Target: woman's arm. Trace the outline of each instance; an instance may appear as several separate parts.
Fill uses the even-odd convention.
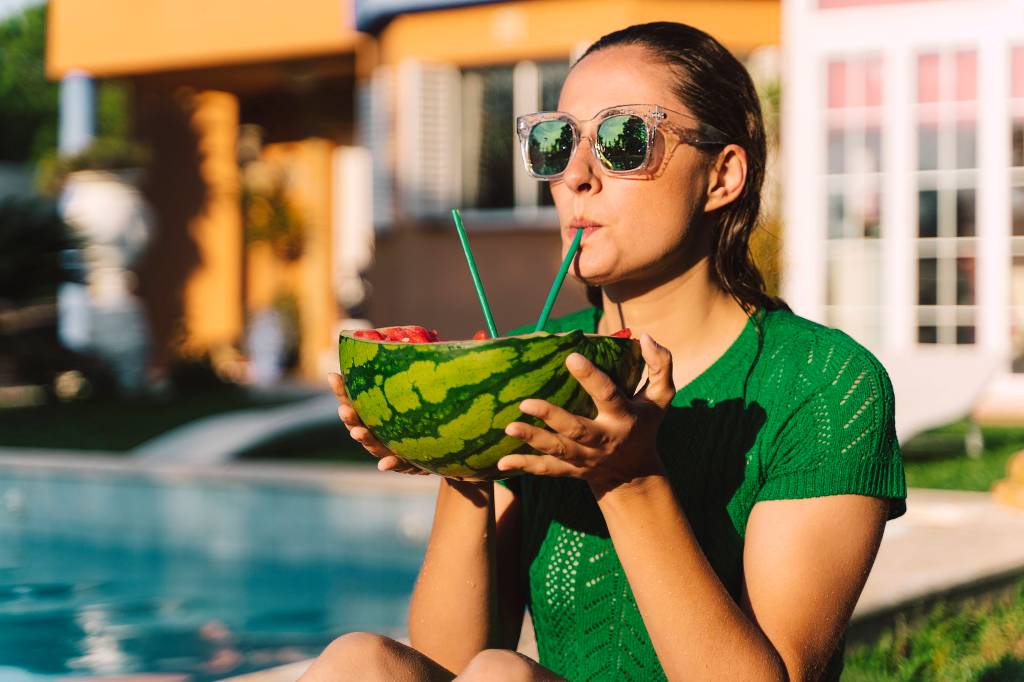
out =
[[[874,560],[886,519],[886,502],[878,498],[844,495],[799,500],[769,501],[757,503],[749,516],[744,549],[744,596],[742,608],[729,595],[705,557],[666,477],[656,474],[610,489],[594,489],[615,547],[662,666],[670,679],[817,680],[846,627]]]
[[[459,672],[479,651],[496,646],[515,648],[519,638],[525,600],[518,577],[520,549],[520,505],[511,491],[491,483],[477,483],[440,479],[434,521],[427,549],[410,605],[409,629],[412,646],[447,669]],[[352,405],[340,375],[331,373],[328,380],[339,403],[339,415],[353,439],[379,460],[378,469],[420,475],[427,473],[403,461],[376,439],[360,420]]]
[[[433,524],[425,556],[412,596],[409,615],[410,643],[414,648],[450,670],[460,672],[478,652],[488,648],[516,648],[523,615],[523,599],[518,588],[519,504],[511,492],[492,483],[476,483],[441,479]]]

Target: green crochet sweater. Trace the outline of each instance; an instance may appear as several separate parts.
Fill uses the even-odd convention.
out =
[[[742,561],[745,527],[752,507],[760,500],[805,498],[850,493],[890,498],[890,519],[905,513],[906,483],[895,431],[893,390],[885,370],[872,354],[840,331],[816,324],[783,309],[754,314],[729,349],[702,374],[677,392],[659,432],[658,447],[677,497],[712,567],[737,603],[742,590]],[[584,481],[526,475],[503,482],[520,497],[523,517],[521,574],[543,665],[570,680],[647,681],[665,678],[598,506]],[[601,311],[591,307],[550,322],[545,329],[553,332],[577,329],[595,333]],[[842,643],[830,662],[823,680],[839,680],[843,657]]]

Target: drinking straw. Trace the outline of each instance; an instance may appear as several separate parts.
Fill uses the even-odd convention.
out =
[[[563,261],[549,293],[540,317],[535,327],[534,332],[542,331],[547,321],[554,303],[560,290],[568,269],[578,250],[583,235],[584,229],[579,228],[567,253]]]
[[[469,244],[459,211],[456,208],[451,211],[470,271],[491,338],[497,338],[498,335],[484,290]]]

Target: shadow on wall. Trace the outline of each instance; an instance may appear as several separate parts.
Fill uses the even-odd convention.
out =
[[[186,279],[201,263],[199,250],[190,233],[190,224],[202,213],[208,197],[200,172],[203,156],[199,146],[199,137],[192,123],[191,97],[178,95],[171,88],[150,86],[143,80],[136,84],[136,134],[152,148],[152,161],[141,188],[157,216],[157,229],[154,239],[140,265],[140,295],[145,302],[153,341],[153,364],[164,367],[170,362],[175,342],[180,334],[184,313],[184,294]]]

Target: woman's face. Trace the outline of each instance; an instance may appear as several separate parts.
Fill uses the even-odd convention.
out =
[[[648,170],[639,175],[609,176],[593,154],[589,138],[594,134],[592,121],[581,129],[581,142],[561,179],[550,184],[559,219],[564,257],[580,223],[598,225],[585,231],[574,273],[588,284],[605,286],[619,282],[641,283],[647,279],[659,279],[673,274],[671,270],[693,260],[695,254],[683,252],[687,249],[700,248],[684,238],[694,219],[704,212],[707,177],[707,157],[695,147],[679,143],[664,124],[659,127]],[[672,72],[642,47],[611,47],[589,55],[571,70],[562,89],[557,109],[585,122],[607,107],[630,104],[655,104],[687,115],[691,112],[672,95]],[[687,126],[687,120],[676,121],[671,113],[667,122]]]

